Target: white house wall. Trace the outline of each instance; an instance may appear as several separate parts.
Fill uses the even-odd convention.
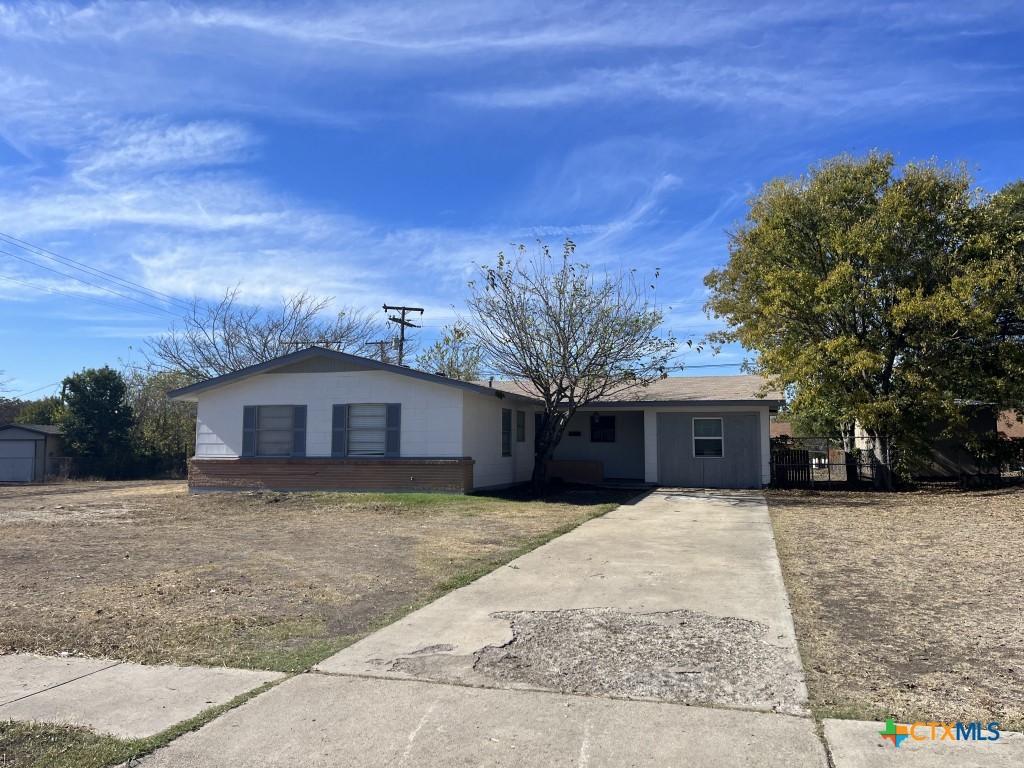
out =
[[[310,457],[329,457],[331,453],[332,407],[336,404],[369,403],[401,403],[401,457],[460,457],[473,455],[463,448],[462,391],[452,387],[381,371],[357,372],[262,374],[198,394],[196,457],[202,458],[236,458],[242,454],[243,407],[247,405],[307,405],[306,455]]]
[[[500,398],[463,392],[463,446],[467,456],[474,458],[474,488],[484,488],[508,485],[529,480],[533,469],[534,419],[535,410],[525,404],[512,401],[508,398]],[[512,456],[504,457],[501,451],[502,425],[501,421],[503,408],[512,411]],[[522,443],[516,440],[516,410],[526,412],[526,438]]]

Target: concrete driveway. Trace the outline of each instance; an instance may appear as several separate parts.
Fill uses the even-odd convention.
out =
[[[144,760],[146,766],[407,765],[565,765],[826,766],[824,751],[805,709],[806,690],[765,501],[760,494],[659,490],[588,523],[368,637],[317,666],[314,673],[295,677]]]

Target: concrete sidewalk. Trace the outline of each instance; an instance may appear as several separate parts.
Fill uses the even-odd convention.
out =
[[[825,752],[805,709],[806,690],[766,505],[760,494],[659,491],[590,522],[378,632],[317,666],[318,673],[294,678],[145,759],[145,766],[382,765],[448,766],[453,764],[622,766],[826,766]]]
[[[881,738],[880,731],[885,725],[877,722],[826,719],[823,723],[825,736],[832,765],[839,768],[1015,768],[1024,765],[1024,734],[1004,731],[996,741],[943,741],[904,739],[899,748]],[[928,729],[920,729],[923,738]]]
[[[711,768],[826,768],[824,753],[808,719],[783,715],[526,691],[486,689],[402,680],[302,674],[215,720],[197,732],[188,734],[143,760],[140,768],[330,768],[348,766],[352,768],[484,766],[491,768],[538,768],[548,766],[577,766],[589,768],[621,768],[628,766]]]
[[[0,655],[0,720],[32,721],[83,726],[126,739],[145,738],[198,714],[209,707],[226,703],[237,696],[285,676],[280,673],[221,668],[183,667],[170,665],[146,666],[109,660],[41,657],[28,654]]]

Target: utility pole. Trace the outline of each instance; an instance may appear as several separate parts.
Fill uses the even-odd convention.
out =
[[[394,347],[394,340],[377,340],[379,341],[366,342],[363,346],[377,347],[377,358],[382,362],[387,363],[389,362],[387,352],[388,347]]]
[[[398,343],[398,365],[403,365],[404,358],[405,328],[417,328],[421,327],[406,319],[407,312],[418,312],[421,316],[424,312],[423,308],[400,306],[392,306],[384,304],[383,308],[385,312],[393,311],[401,313],[400,318],[390,314],[388,320],[399,325],[400,331]]]

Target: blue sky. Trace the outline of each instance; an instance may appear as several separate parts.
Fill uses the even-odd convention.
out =
[[[713,326],[702,313],[704,273],[727,258],[725,231],[745,214],[745,200],[773,176],[802,174],[815,161],[844,151],[893,150],[902,161],[930,157],[971,162],[980,186],[992,191],[1024,174],[1024,6],[1014,2],[552,3],[451,3],[421,3],[0,3],[0,231],[172,297],[213,299],[238,282],[247,301],[272,303],[283,294],[307,289],[349,305],[409,304],[426,307],[422,339],[429,342],[462,305],[473,261],[485,262],[509,243],[573,238],[591,263],[662,271],[658,294],[677,336],[701,336]],[[139,359],[142,339],[166,329],[179,305],[148,299],[142,305],[42,269],[64,267],[0,242],[0,364],[13,394],[46,395],[62,377],[82,368]],[[738,362],[741,350],[690,356],[691,373],[734,373],[736,369],[695,366]]]

